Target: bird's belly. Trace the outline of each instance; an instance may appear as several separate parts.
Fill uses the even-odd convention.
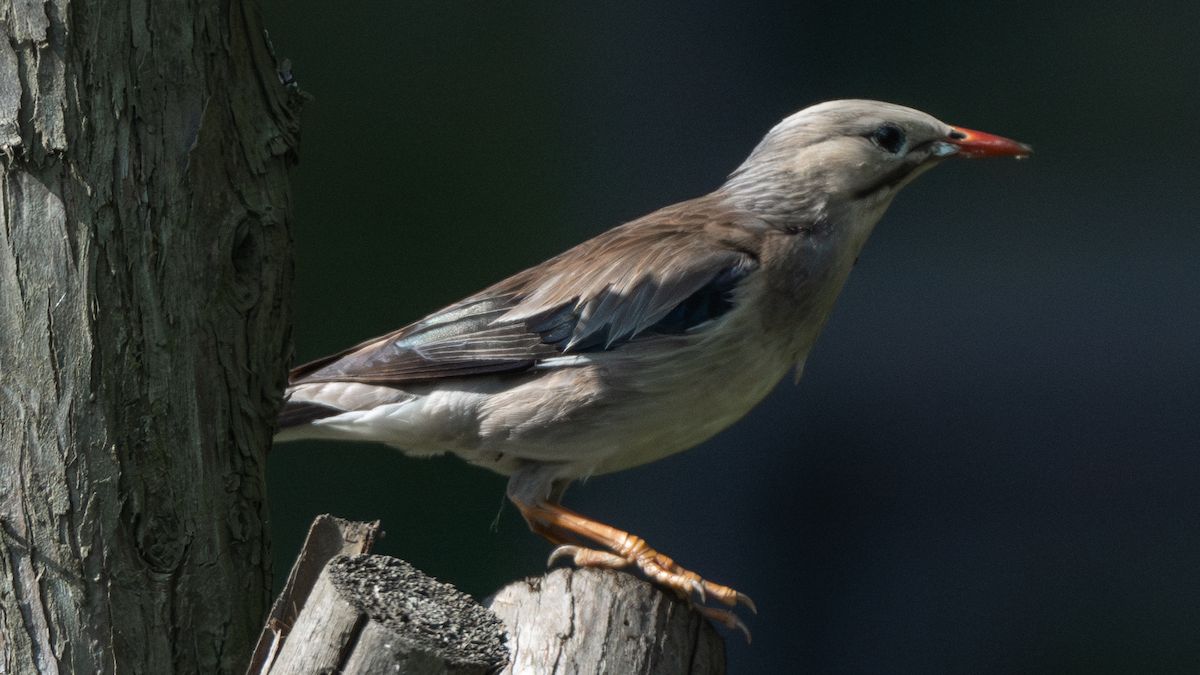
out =
[[[557,367],[513,377],[478,378],[453,386],[406,387],[409,398],[393,403],[324,419],[314,424],[309,436],[382,441],[414,456],[452,452],[474,464],[507,475],[529,462],[563,465],[563,474],[574,476],[612,472],[654,461],[701,443],[738,420],[767,395],[793,363],[781,353],[727,349],[691,349],[684,347],[669,359],[583,360],[578,366]]]
[[[686,358],[674,358],[668,363],[633,369],[619,367],[566,369],[551,375],[561,381],[548,386],[545,380],[530,383],[528,395],[517,388],[489,401],[480,428],[480,445],[468,453],[458,452],[472,462],[503,473],[512,473],[514,461],[572,464],[571,475],[606,474],[653,461],[701,443],[740,419],[769,393],[792,364],[785,359],[733,350],[719,358],[707,352],[693,364]]]
[[[769,394],[789,368],[789,364],[767,362],[751,363],[732,359],[724,364],[712,364],[702,377],[688,378],[670,391],[659,392],[641,402],[641,408],[620,435],[621,446],[595,468],[596,474],[618,471],[654,461],[702,443],[740,419]]]

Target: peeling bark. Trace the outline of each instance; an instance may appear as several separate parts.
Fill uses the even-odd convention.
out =
[[[0,673],[243,672],[270,599],[270,545],[264,481],[265,457],[290,354],[291,274],[287,172],[298,140],[298,96],[282,85],[255,6],[236,0],[209,2],[125,0],[0,0],[0,219]]]

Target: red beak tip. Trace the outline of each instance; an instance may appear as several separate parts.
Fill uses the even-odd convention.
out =
[[[956,138],[949,138],[945,141],[958,147],[960,155],[966,157],[987,157],[1012,156],[1019,159],[1028,157],[1033,152],[1033,148],[1027,144],[1002,137],[959,127],[952,127],[955,133]]]

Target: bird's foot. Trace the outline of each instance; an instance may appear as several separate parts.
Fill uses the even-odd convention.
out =
[[[559,544],[571,539],[581,537],[600,545],[595,548],[567,544],[561,545],[552,552],[548,564],[562,557],[570,557],[577,566],[616,569],[635,567],[651,580],[674,591],[681,597],[690,600],[697,597],[701,603],[712,597],[732,608],[741,603],[757,614],[754,603],[749,597],[731,588],[706,581],[697,574],[679,566],[670,558],[652,549],[641,538],[592,520],[552,502],[529,503],[512,499],[533,530]],[[745,626],[730,611],[697,606],[702,614],[728,627],[741,630],[749,636]]]
[[[623,538],[620,547],[612,547],[618,552],[599,550],[573,545],[561,545],[550,554],[548,565],[560,558],[570,557],[576,566],[620,569],[632,566],[636,567],[650,579],[674,591],[681,597],[687,598],[698,597],[701,603],[712,597],[729,606],[744,605],[756,614],[756,607],[749,597],[731,588],[707,581],[695,573],[681,567],[670,558],[652,549],[640,538],[622,532]],[[745,630],[744,625],[730,625],[726,619],[715,619],[724,625]]]
[[[675,591],[677,595],[688,600],[699,613],[707,618],[733,630],[740,630],[745,636],[748,644],[751,640],[750,630],[731,610],[709,607],[691,601],[697,596],[702,603],[709,597],[713,597],[730,606],[744,604],[756,613],[755,605],[749,597],[730,588],[706,581],[693,572],[680,567],[669,558],[649,548],[641,539],[630,536],[630,540],[635,540],[640,543],[639,554],[629,558],[610,551],[597,550],[574,545],[561,545],[552,552],[548,560],[548,566],[563,557],[570,557],[576,566],[615,569],[636,566],[648,577],[660,584]]]

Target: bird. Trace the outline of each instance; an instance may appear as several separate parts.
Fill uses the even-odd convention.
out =
[[[750,634],[732,610],[704,605],[710,597],[731,608],[741,604],[757,612],[749,596],[688,571],[636,536],[568,510],[560,502],[572,481],[645,464],[700,444],[744,416],[792,370],[796,381],[868,236],[898,192],[920,174],[950,157],[1028,157],[1031,147],[1003,137],[949,125],[915,109],[882,101],[831,100],[802,109],[775,125],[720,187],[708,194],[664,208],[614,228],[398,330],[291,370],[274,440],[322,439],[382,442],[415,457],[449,453],[509,477],[505,493],[533,530],[557,545],[549,559],[569,558],[578,566],[633,569],[691,601],[712,619]]]

